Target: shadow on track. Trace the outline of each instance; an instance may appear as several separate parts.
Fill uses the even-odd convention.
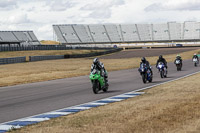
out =
[[[101,92],[97,93],[99,94],[112,93],[121,92],[121,90],[113,90],[109,91],[109,90],[106,92]]]

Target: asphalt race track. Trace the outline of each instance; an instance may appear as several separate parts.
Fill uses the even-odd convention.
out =
[[[0,87],[0,123],[11,121],[17,119],[26,117],[51,111],[55,110],[85,103],[113,96],[150,86],[157,84],[177,78],[190,74],[194,72],[200,71],[200,66],[194,67],[191,60],[183,61],[183,71],[176,71],[176,66],[172,63],[168,63],[168,78],[161,79],[158,72],[153,65],[154,78],[152,83],[143,84],[141,77],[137,69],[123,70],[119,71],[109,72],[109,82],[110,86],[108,92],[104,93],[102,92],[99,94],[93,94],[90,81],[88,76],[84,76],[72,78],[62,79],[43,82],[34,83],[14,86],[8,87]]]

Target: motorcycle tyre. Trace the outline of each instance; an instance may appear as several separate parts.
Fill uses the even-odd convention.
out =
[[[98,93],[100,89],[100,87],[99,89],[100,85],[98,81],[94,81],[93,84],[93,86],[92,86],[94,94],[98,94]]]
[[[143,83],[146,83],[146,78],[145,74],[142,74],[142,77]]]
[[[103,92],[107,92],[108,88],[108,86],[105,86],[104,90],[103,88]]]
[[[164,71],[160,71],[160,74],[161,78],[164,78]]]
[[[150,84],[152,82],[153,78],[152,76],[149,80]]]

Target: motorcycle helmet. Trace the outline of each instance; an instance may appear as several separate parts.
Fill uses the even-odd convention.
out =
[[[195,56],[198,54],[194,53]]]
[[[146,60],[145,57],[142,57],[141,60],[143,63],[147,61]]]
[[[162,59],[163,58],[161,54],[159,57],[159,59]]]
[[[99,59],[97,58],[96,57],[93,61],[94,64],[98,64],[99,63]]]

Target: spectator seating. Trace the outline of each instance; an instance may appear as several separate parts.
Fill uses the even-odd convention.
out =
[[[198,22],[186,22],[182,23],[172,22],[166,22],[168,23],[154,24],[86,24],[58,25],[53,25],[53,28],[56,35],[58,41],[63,44],[87,44],[91,43],[95,44],[100,43],[100,44],[109,43],[128,43],[151,42],[164,42],[183,41],[185,40],[190,41],[195,40],[200,40],[200,23]]]

